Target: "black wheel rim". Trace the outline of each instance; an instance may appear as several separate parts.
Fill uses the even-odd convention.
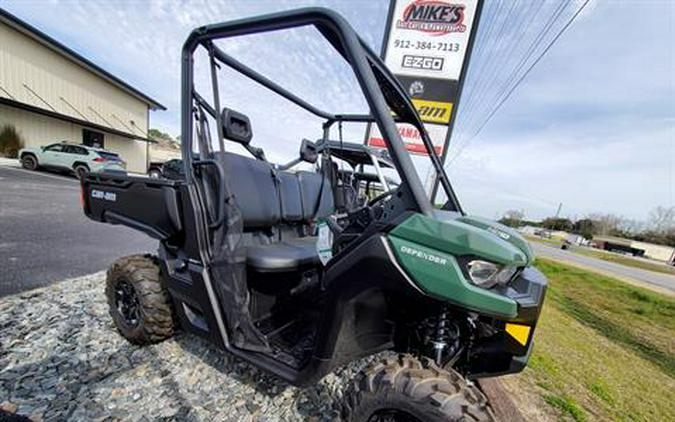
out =
[[[115,293],[115,304],[117,311],[125,325],[131,328],[138,326],[140,317],[138,297],[134,288],[127,280],[119,280],[116,286]]]
[[[379,410],[374,413],[369,417],[368,422],[423,422],[406,412],[400,410],[394,409],[382,409],[384,410]]]

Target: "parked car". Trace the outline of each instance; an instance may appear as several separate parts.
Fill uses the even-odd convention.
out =
[[[98,148],[64,142],[60,142],[45,146],[25,148],[19,151],[19,158],[24,169],[32,170],[41,168],[59,171],[65,171],[73,173],[80,179],[90,172],[99,172],[110,170],[122,171],[126,170],[126,164],[117,153]]]
[[[151,162],[148,171],[149,178],[164,178],[174,180],[182,180],[184,176],[183,164],[182,159],[175,158],[177,159],[171,159],[164,162]]]

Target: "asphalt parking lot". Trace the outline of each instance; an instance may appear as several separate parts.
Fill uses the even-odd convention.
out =
[[[79,183],[75,178],[42,172],[32,172],[6,165],[0,165],[0,297],[38,287],[68,278],[75,277],[103,270],[116,258],[133,253],[152,252],[156,249],[156,242],[144,235],[122,226],[114,226],[93,222],[85,217],[81,208]]]

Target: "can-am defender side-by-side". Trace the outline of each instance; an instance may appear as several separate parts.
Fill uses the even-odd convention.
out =
[[[391,73],[342,17],[329,10],[309,8],[205,26],[192,31],[184,46],[182,56],[182,173],[171,180],[93,173],[82,183],[85,214],[94,220],[133,227],[159,240],[158,256],[129,256],[114,263],[108,272],[106,291],[113,320],[122,335],[138,345],[160,341],[172,335],[176,321],[181,328],[298,386],[314,382],[338,366],[383,351],[396,352],[368,367],[344,394],[343,417],[347,420],[491,420],[493,416],[482,394],[467,379],[518,372],[526,366],[546,288],[546,279],[532,266],[533,254],[525,240],[506,226],[464,214],[413,105]],[[314,26],[351,68],[371,113],[337,114],[323,111],[226,54],[216,43],[234,37],[304,26]],[[323,120],[323,139],[301,141],[299,158],[282,166],[268,162],[262,149],[252,146],[253,128],[246,115],[222,106],[218,74],[225,65]],[[448,202],[437,210],[427,196],[397,131],[396,122],[410,125],[419,131]],[[372,122],[382,134],[388,150],[383,154],[358,143],[343,142],[342,135],[331,138],[331,131],[349,122]],[[194,75],[196,53],[206,56],[210,69],[210,98],[197,90]],[[238,143],[251,157],[230,153],[224,141]],[[384,174],[396,172],[396,181]],[[314,170],[299,170],[299,163]]]

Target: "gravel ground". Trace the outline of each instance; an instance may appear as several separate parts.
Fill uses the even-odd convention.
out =
[[[237,358],[225,354],[197,338],[181,333],[171,340],[149,347],[140,347],[129,344],[116,331],[108,314],[104,296],[104,272],[65,281],[48,287],[0,299],[0,409],[6,413],[15,413],[36,420],[84,420],[113,421],[117,420],[256,421],[337,420],[336,404],[346,383],[373,358],[356,362],[329,375],[316,385],[305,389],[295,388]]]

